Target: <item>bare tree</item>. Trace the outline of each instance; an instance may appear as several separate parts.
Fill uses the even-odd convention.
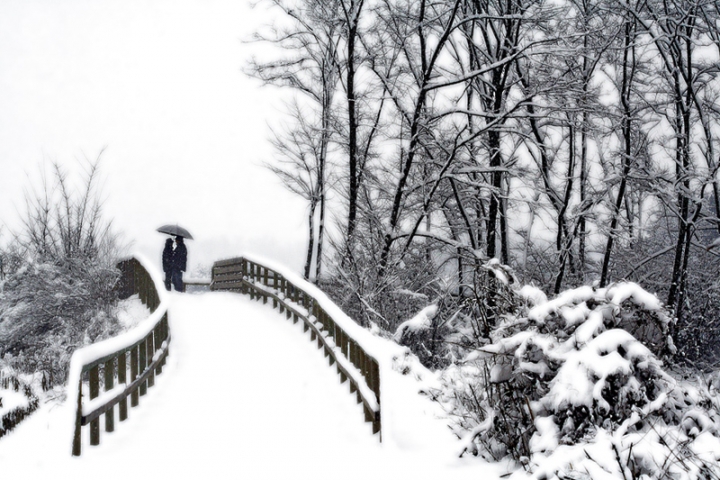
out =
[[[352,251],[352,240],[355,232],[357,213],[357,202],[362,170],[359,165],[358,131],[359,127],[357,106],[356,83],[357,57],[356,51],[359,38],[360,21],[365,5],[365,0],[339,0],[340,13],[344,41],[344,82],[347,104],[347,126],[348,136],[347,141],[349,190],[348,197],[348,205],[347,236],[348,253]]]
[[[255,34],[255,40],[275,44],[287,52],[286,56],[278,60],[266,61],[252,60],[248,72],[269,84],[289,87],[301,92],[310,106],[302,107],[297,101],[289,110],[294,123],[287,127],[287,134],[276,133],[273,143],[279,156],[279,166],[270,165],[271,170],[278,174],[289,189],[309,201],[308,228],[308,246],[304,271],[305,278],[310,278],[313,258],[315,258],[315,279],[321,274],[325,228],[328,168],[333,125],[333,103],[338,83],[338,46],[341,34],[339,27],[327,19],[334,17],[338,1],[310,1],[305,3],[304,8],[298,10],[295,4],[277,0],[271,1],[291,21],[289,26],[273,28],[269,34]],[[319,219],[317,229],[314,220],[319,210]]]
[[[310,124],[314,115],[308,112],[295,103],[292,109],[292,126],[287,128],[283,133],[275,132],[272,141],[276,155],[275,162],[269,162],[265,165],[277,175],[288,189],[308,202],[308,245],[304,270],[304,277],[310,280],[313,260],[315,257],[315,278],[319,277],[321,271],[323,234],[324,234],[326,177],[328,150],[328,143],[318,128]],[[320,215],[318,228],[315,224],[319,209]]]
[[[321,204],[328,178],[335,178],[333,195],[348,210],[335,212],[337,238],[330,239],[335,259],[328,281],[343,305],[366,323],[376,322],[388,330],[424,303],[432,302],[474,313],[479,334],[486,333],[501,309],[495,274],[510,278],[496,262],[517,267],[528,278],[553,291],[596,279],[601,286],[623,276],[644,279],[664,293],[680,317],[689,291],[688,269],[700,228],[720,230],[717,171],[718,77],[717,58],[720,54],[719,9],[712,0],[565,0],[557,3],[522,0],[296,0],[297,9],[280,4],[294,25],[271,40],[292,54],[261,72],[267,82],[294,87],[308,96],[292,113],[293,125],[275,140],[288,163],[277,174],[294,184],[308,201],[312,219]],[[323,96],[321,71],[332,66],[331,98]],[[309,217],[308,232],[317,230]],[[326,170],[334,159],[332,177]]]
[[[627,17],[624,22],[622,34],[622,43],[619,48],[620,59],[616,83],[620,101],[620,107],[619,111],[622,149],[621,156],[620,181],[615,199],[611,205],[610,224],[604,253],[600,278],[600,286],[606,286],[609,276],[609,268],[613,245],[618,234],[617,230],[620,220],[622,204],[625,200],[625,194],[631,169],[639,152],[647,147],[646,137],[640,132],[636,124],[638,115],[637,101],[633,98],[636,87],[638,64],[637,42],[638,38],[637,21],[634,17]]]
[[[704,62],[698,51],[717,26],[704,24],[705,13],[712,11],[713,3],[706,0],[675,0],[663,2],[645,2],[641,8],[628,10],[637,20],[654,45],[658,54],[658,88],[654,95],[664,103],[656,106],[658,115],[671,130],[673,143],[670,158],[674,166],[672,185],[674,200],[668,195],[660,196],[677,219],[677,231],[671,277],[668,291],[667,304],[672,307],[682,325],[691,242],[701,215],[705,188],[709,184],[714,184],[716,165],[715,159],[706,155],[713,151],[711,131],[708,127],[700,93],[705,83],[717,74],[717,68]],[[704,135],[705,155],[699,156],[696,146],[702,142],[695,139],[695,119],[698,115],[705,120],[700,131]]]

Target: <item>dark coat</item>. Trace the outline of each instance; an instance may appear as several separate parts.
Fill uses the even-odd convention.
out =
[[[174,254],[173,249],[172,240],[168,239],[163,250],[162,257],[162,264],[164,272],[168,272],[172,270],[173,260],[173,256]]]
[[[174,251],[173,260],[173,266],[176,271],[185,271],[187,263],[187,249],[180,238]]]

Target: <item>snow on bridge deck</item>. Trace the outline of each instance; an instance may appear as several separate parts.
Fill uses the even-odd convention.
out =
[[[170,318],[173,340],[167,367],[156,379],[156,385],[129,414],[129,421],[117,424],[114,433],[101,432],[101,446],[92,448],[85,437],[83,457],[70,457],[72,417],[64,407],[48,403],[10,435],[0,440],[0,475],[4,478],[48,478],[51,474],[65,478],[239,478],[262,479],[291,478],[333,479],[436,478],[495,478],[502,473],[500,466],[488,466],[475,459],[457,460],[453,454],[457,448],[444,425],[413,403],[388,400],[389,405],[383,405],[384,428],[393,430],[396,435],[385,435],[383,445],[371,433],[371,424],[363,423],[363,410],[318,349],[314,347],[300,325],[294,325],[269,307],[232,293],[215,293],[200,295],[172,295]],[[399,384],[382,386],[398,391]]]

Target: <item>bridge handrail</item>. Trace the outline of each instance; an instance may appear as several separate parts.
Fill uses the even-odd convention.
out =
[[[292,281],[276,269],[243,256],[214,262],[212,273],[211,291],[232,291],[248,294],[253,298],[267,302],[270,297],[273,301],[273,307],[285,312],[288,319],[292,317],[294,322],[303,319],[305,331],[311,330],[311,340],[317,340],[318,348],[322,348],[331,365],[336,364],[342,383],[349,380],[351,393],[356,393],[358,403],[364,403],[365,421],[373,423],[373,433],[381,433],[380,386],[379,364],[327,311],[323,306],[326,302],[309,293],[311,286],[299,287],[304,281]]]
[[[105,432],[114,432],[114,407],[118,404],[120,422],[128,418],[127,397],[131,399],[131,408],[139,405],[139,397],[146,394],[148,388],[154,386],[155,375],[161,373],[167,357],[171,338],[167,312],[167,302],[162,300],[157,285],[163,285],[146,268],[140,258],[128,258],[117,263],[121,276],[117,291],[120,299],[128,298],[135,293],[151,311],[151,315],[132,330],[112,338],[76,350],[72,356],[68,386],[68,403],[75,406],[72,455],[79,456],[82,450],[81,427],[90,424],[90,445],[100,445],[100,416],[105,416]],[[90,402],[83,403],[83,386],[84,382]],[[102,368],[104,392],[100,395],[100,372]],[[130,371],[130,380],[128,383],[128,362]]]

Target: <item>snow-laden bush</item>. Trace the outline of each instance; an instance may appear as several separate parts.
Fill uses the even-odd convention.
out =
[[[697,388],[679,382],[664,371],[661,357],[675,351],[668,332],[671,320],[656,297],[633,283],[619,283],[606,288],[583,287],[564,292],[548,302],[538,289],[528,287],[515,291],[518,304],[525,304],[518,315],[507,315],[491,331],[490,343],[474,350],[442,373],[443,388],[432,393],[448,408],[458,434],[466,439],[465,453],[479,454],[496,459],[511,456],[539,478],[562,477],[568,473],[598,478],[599,472],[620,478],[661,478],[665,476],[695,478],[703,472],[720,473],[716,461],[720,456],[718,403],[711,387]]]
[[[96,188],[98,166],[97,162],[88,164],[82,189],[75,189],[59,165],[54,165],[54,185],[43,178],[42,189],[27,196],[23,229],[3,251],[4,275],[0,282],[0,361],[20,373],[45,372],[51,386],[64,382],[71,354],[75,348],[112,335],[119,330],[118,320],[109,313],[117,300],[113,288],[120,274],[115,265],[118,249],[115,236],[110,229],[110,222],[103,220],[101,194]]]
[[[439,307],[435,304],[431,304],[420,311],[415,317],[400,324],[393,337],[396,342],[411,349],[423,365],[429,368],[440,368],[448,365],[448,351],[446,339],[450,332],[447,320],[437,316]]]
[[[464,357],[467,351],[488,343],[488,337],[498,318],[517,313],[522,306],[513,290],[508,287],[517,285],[517,280],[512,270],[494,258],[481,266],[474,278],[472,287],[468,284],[462,289],[453,289],[453,283],[437,281],[437,288],[431,304],[427,304],[428,298],[424,296],[419,298],[424,306],[411,318],[399,324],[391,337],[398,343],[409,348],[418,358],[422,365],[433,370],[444,368]]]
[[[69,263],[59,262],[29,263],[6,279],[0,291],[0,357],[5,364],[20,372],[46,372],[51,385],[64,382],[71,355],[75,348],[116,334],[121,327],[109,310],[116,300],[112,288],[118,277],[118,271],[112,266],[84,259]]]
[[[17,375],[11,374],[7,374],[0,369],[0,438],[11,432],[16,426],[30,415],[39,407],[40,402],[38,397],[33,391],[30,385],[19,379]]]

